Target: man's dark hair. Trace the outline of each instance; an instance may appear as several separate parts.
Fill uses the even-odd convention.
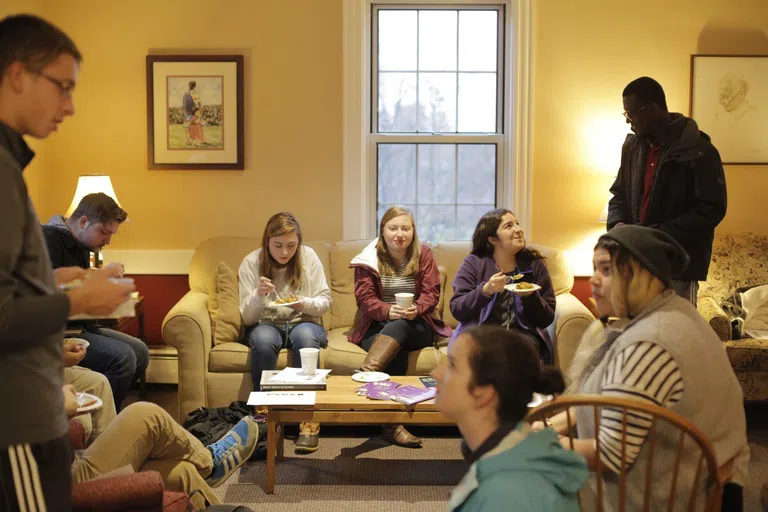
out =
[[[40,71],[63,54],[72,55],[78,63],[82,61],[82,56],[75,44],[62,30],[39,17],[25,14],[20,14],[6,17],[0,21],[0,81],[13,62],[21,62],[29,71]]]
[[[534,392],[547,395],[564,392],[565,384],[561,372],[554,367],[541,365],[537,351],[530,336],[515,330],[508,330],[498,326],[483,325],[465,330],[462,334],[470,337],[475,341],[469,355],[469,364],[472,374],[470,387],[492,385],[498,396],[497,416],[501,422],[518,423],[525,417]]]
[[[71,216],[72,219],[79,219],[84,216],[88,218],[89,222],[107,223],[115,221],[122,224],[127,218],[127,212],[120,207],[111,197],[103,193],[94,193],[84,196]]]
[[[649,77],[641,77],[634,80],[627,85],[622,93],[622,97],[634,95],[640,104],[644,105],[654,103],[666,110],[668,110],[664,91],[661,85],[655,80]]]
[[[196,88],[196,81],[193,80],[189,82],[188,87],[189,85],[189,90],[192,90]]]

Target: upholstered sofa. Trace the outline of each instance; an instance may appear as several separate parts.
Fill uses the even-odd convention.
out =
[[[190,290],[167,314],[162,329],[164,341],[178,349],[179,381],[179,410],[181,419],[195,408],[202,406],[214,407],[225,406],[235,400],[244,400],[253,388],[250,375],[249,348],[241,343],[242,329],[230,329],[229,339],[223,339],[217,334],[213,343],[211,305],[213,295],[222,291],[216,288],[223,262],[236,274],[242,259],[261,244],[256,238],[218,237],[202,242],[193,255],[189,277]],[[348,342],[344,334],[352,324],[356,313],[353,272],[348,266],[351,260],[369,241],[341,241],[332,246],[325,242],[306,242],[318,255],[323,264],[332,294],[332,307],[322,320],[329,337],[328,347],[320,352],[321,366],[332,370],[335,375],[349,375],[363,362],[366,353],[357,346]],[[533,244],[545,256],[557,296],[556,320],[548,329],[556,346],[558,364],[567,369],[582,334],[594,317],[578,299],[569,293],[574,281],[568,262],[560,251]],[[437,312],[448,325],[455,327],[457,323],[449,311],[448,299],[453,293],[452,283],[455,274],[470,248],[469,242],[451,242],[431,245],[441,273],[442,289]],[[414,375],[426,375],[445,358],[447,340],[443,340],[438,351],[432,347],[410,353],[408,373]],[[278,368],[286,367],[291,353],[284,349],[279,354]]]
[[[747,338],[733,340],[731,319],[719,305],[738,288],[764,284],[768,284],[768,236],[743,233],[732,235],[717,235],[714,240],[712,258],[707,281],[701,282],[698,297],[698,310],[706,318],[722,340],[736,375],[742,385],[745,400],[768,400],[768,340]]]

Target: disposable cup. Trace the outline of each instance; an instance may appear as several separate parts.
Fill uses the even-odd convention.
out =
[[[395,296],[396,304],[402,308],[407,309],[411,307],[413,303],[414,293],[396,293]]]
[[[319,357],[319,349],[315,348],[302,348],[300,351],[302,373],[305,375],[315,375],[317,370]]]

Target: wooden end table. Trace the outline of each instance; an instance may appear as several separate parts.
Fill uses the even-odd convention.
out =
[[[314,421],[323,424],[351,425],[360,424],[409,424],[432,425],[455,425],[436,410],[434,399],[411,406],[391,401],[381,400],[372,400],[356,394],[355,390],[364,384],[352,380],[350,376],[328,376],[326,391],[316,391],[316,401],[314,406],[298,406],[294,405],[276,406],[269,406],[267,416],[267,477],[266,490],[267,494],[274,494],[276,460],[284,460],[284,424]],[[395,376],[390,379],[403,385],[424,386],[417,376]]]

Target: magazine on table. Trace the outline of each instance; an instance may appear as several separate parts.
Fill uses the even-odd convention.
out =
[[[408,405],[412,405],[435,398],[436,392],[436,388],[425,388],[408,385],[400,385],[399,383],[391,381],[385,381],[366,384],[357,389],[358,394],[363,395],[370,399],[387,400],[391,400]]]

